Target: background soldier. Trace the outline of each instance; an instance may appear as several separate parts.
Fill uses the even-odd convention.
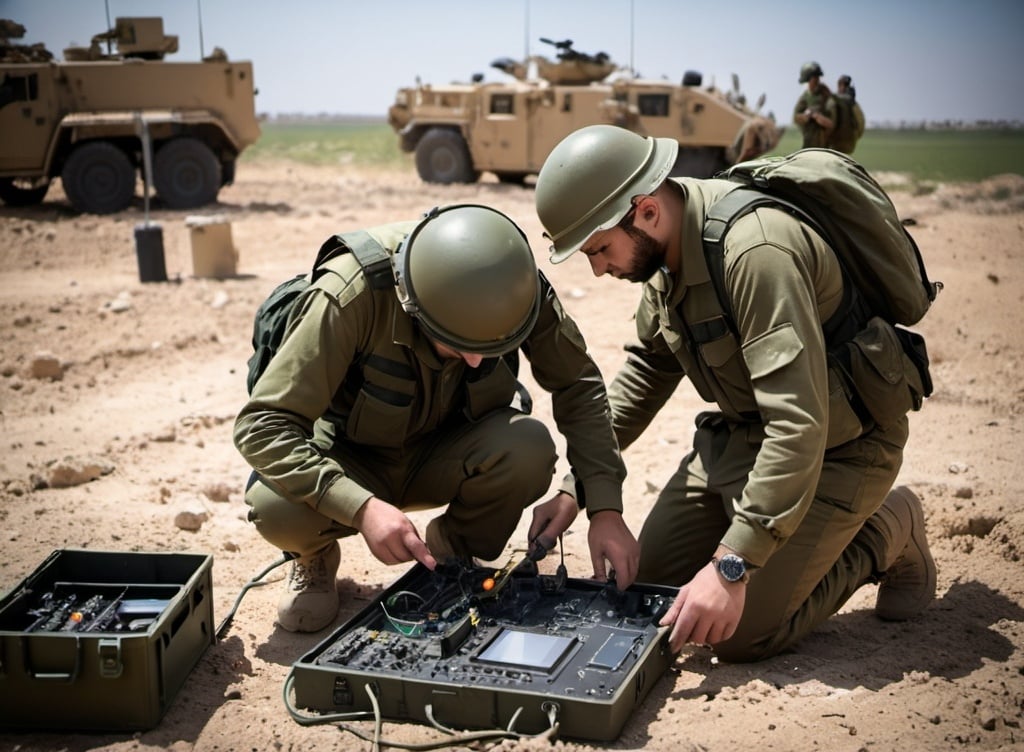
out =
[[[793,120],[801,129],[803,136],[802,148],[827,147],[829,136],[835,125],[836,110],[831,91],[821,80],[823,73],[818,62],[808,62],[802,66],[798,83],[807,84],[807,88],[800,96],[794,108]]]
[[[836,124],[829,140],[829,148],[848,154],[852,154],[865,129],[865,119],[861,108],[856,99],[856,91],[852,84],[851,76],[845,74],[840,76],[837,82],[837,90],[834,96],[836,108]]]

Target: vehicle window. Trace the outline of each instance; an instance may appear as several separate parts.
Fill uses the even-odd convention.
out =
[[[0,109],[13,101],[30,101],[38,98],[38,77],[36,73],[26,76],[15,76],[7,74],[0,84]]]
[[[641,115],[644,116],[667,117],[669,113],[669,99],[668,94],[640,94],[638,97],[638,108]]]
[[[491,97],[490,114],[501,114],[503,115],[514,114],[514,98],[512,94],[495,94]]]

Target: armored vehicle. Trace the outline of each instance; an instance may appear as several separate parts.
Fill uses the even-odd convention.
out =
[[[259,137],[252,63],[230,61],[220,47],[199,62],[166,62],[163,57],[178,50],[178,36],[164,35],[162,18],[117,18],[114,28],[94,36],[89,47],[68,47],[60,63],[42,46],[11,43],[25,34],[23,25],[0,20],[0,177],[0,199],[12,207],[41,203],[52,180],[59,177],[71,205],[79,211],[100,214],[119,211],[130,205],[136,193],[137,174],[146,163],[146,143],[152,155],[151,184],[164,206],[175,209],[196,207],[215,201],[221,187],[233,181],[237,156]]]
[[[508,82],[484,83],[478,74],[471,83],[436,86],[425,84],[399,90],[388,114],[389,123],[399,136],[400,149],[414,153],[417,170],[422,180],[434,183],[469,183],[478,180],[483,171],[492,171],[502,182],[520,182],[538,171],[554,146],[567,134],[588,124],[606,123],[625,127],[644,135],[676,138],[681,146],[673,175],[707,177],[739,161],[756,157],[774,148],[783,134],[771,114],[759,115],[763,99],[753,109],[746,104],[735,75],[731,92],[703,86],[701,74],[689,70],[678,85],[669,81],[638,78],[617,67],[605,53],[589,54],[573,50],[571,41],[540,40],[557,48],[557,60],[535,55],[521,61],[501,57],[490,65],[515,79]]]

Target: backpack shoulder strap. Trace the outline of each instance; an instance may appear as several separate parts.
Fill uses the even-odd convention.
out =
[[[327,270],[322,267],[329,261],[346,252],[351,252],[360,265],[372,289],[387,289],[394,286],[394,276],[390,254],[364,229],[351,232],[332,236],[321,246],[313,266],[312,279],[316,280]]]
[[[705,257],[712,283],[730,329],[738,338],[738,333],[730,299],[726,293],[724,267],[724,238],[728,231],[739,218],[760,207],[771,206],[787,212],[810,227],[831,246],[829,235],[819,223],[805,211],[791,202],[749,187],[740,187],[730,192],[713,204],[708,210],[702,234],[702,239]],[[835,313],[822,325],[827,342],[841,342],[853,335],[867,316],[863,301],[847,272],[841,256],[836,254],[843,277],[843,298]]]
[[[728,231],[737,220],[760,206],[777,205],[778,201],[772,197],[753,189],[741,187],[730,192],[709,207],[702,232],[702,240],[705,259],[716,295],[724,312],[728,326],[734,334],[738,334],[730,301],[725,289],[724,262],[724,238]]]

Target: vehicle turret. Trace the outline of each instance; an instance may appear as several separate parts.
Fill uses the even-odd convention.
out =
[[[163,29],[163,19],[159,17],[118,17],[113,28],[105,32],[94,35],[88,48],[78,47],[67,47],[64,51],[65,60],[135,59],[152,60],[163,60],[166,54],[178,52],[178,37],[174,35],[165,35]],[[112,51],[112,45],[116,52]]]

